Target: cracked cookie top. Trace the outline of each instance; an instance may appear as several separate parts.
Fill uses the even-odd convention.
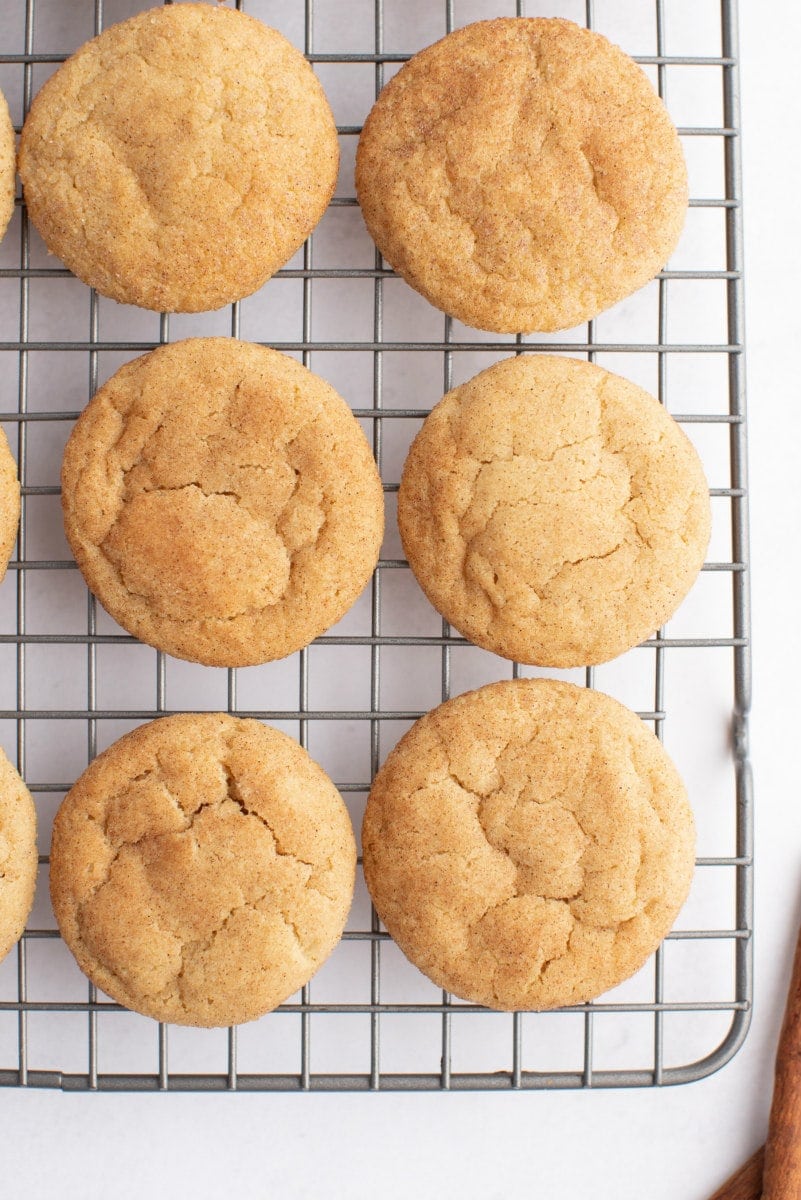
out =
[[[703,564],[711,523],[708,487],[698,455],[681,428],[652,396],[633,384],[594,365],[571,359],[534,355],[503,360],[447,394],[428,417],[410,449],[399,488],[398,523],[407,558],[425,594],[450,623],[476,644],[513,660],[547,666],[569,667],[602,663],[631,648],[662,625],[682,602]]]
[[[390,264],[434,305],[471,326],[501,332],[567,329],[591,318],[648,282],[663,266],[678,243],[688,204],[687,175],[679,138],[662,103],[641,68],[602,36],[559,18],[501,18],[467,25],[414,56],[385,87],[368,117],[359,142],[356,167],[357,194],[369,232]]]
[[[61,933],[81,968],[112,1000],[159,1020],[199,1026],[219,1026],[249,1021],[276,1007],[306,983],[340,940],[353,893],[356,851],[348,813],[332,781],[295,741],[266,725],[221,714],[183,714],[152,722],[129,733],[94,760],[65,798],[54,822],[50,871],[52,902]]]
[[[320,219],[334,191],[338,168],[338,144],[334,120],[323,90],[303,56],[279,33],[240,11],[203,4],[184,3],[151,9],[113,26],[78,50],[46,83],[33,102],[21,136],[19,164],[29,214],[47,244],[80,279],[114,300],[160,311],[205,312],[253,293],[294,254]]]
[[[642,966],[668,932],[688,892],[694,864],[694,826],[683,783],[660,743],[635,714],[605,694],[554,681],[540,679],[499,682],[453,699],[419,719],[390,754],[371,790],[362,831],[365,877],[379,916],[403,952],[436,984],[462,998],[498,1009],[543,1009],[587,1001],[622,982]]]
[[[261,346],[225,338],[192,339],[160,348],[123,366],[96,394],[78,421],[67,444],[62,471],[62,499],[67,537],[88,585],[117,622],[140,639],[177,657],[218,666],[253,665],[294,653],[340,619],[364,589],[377,560],[383,533],[383,492],[372,452],[349,407],[327,383],[287,356]]]
[[[20,516],[20,490],[16,465],[4,433],[0,426],[0,583],[5,576],[6,568],[16,540]]]
[[[31,795],[17,772],[0,748],[0,961],[21,936],[33,902],[38,865],[36,837],[36,811]]]

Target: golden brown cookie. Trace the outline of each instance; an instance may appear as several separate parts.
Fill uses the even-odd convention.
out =
[[[6,568],[16,540],[20,516],[20,489],[17,473],[17,468],[4,433],[0,427],[0,582],[4,577]]]
[[[447,702],[418,720],[388,757],[371,790],[362,833],[365,877],[379,916],[404,953],[438,985],[462,998],[499,1009],[551,1008],[590,1000],[636,973],[665,937],[688,893],[694,864],[694,824],[682,782],[660,743],[634,713],[604,694],[554,681],[521,679],[493,684]]]
[[[160,348],[123,366],[97,393],[78,421],[66,447],[62,472],[62,497],[67,538],[88,585],[111,615],[134,636],[175,656],[211,665],[252,665],[288,655],[307,644],[341,618],[363,590],[377,561],[383,530],[383,490],[367,440],[348,406],[327,383],[287,356],[257,345],[226,338],[192,339]]]
[[[14,206],[16,167],[16,152],[15,135],[6,100],[0,91],[0,240],[3,237],[13,214]]]
[[[271,727],[221,714],[181,714],[143,725],[117,742],[93,762],[66,796],[54,823],[50,872],[52,903],[64,939],[87,976],[116,1002],[159,1020],[198,1026],[220,1026],[251,1020],[274,1008],[306,983],[339,941],[351,903],[357,855],[346,808],[330,779],[297,743]]]
[[[425,594],[450,623],[476,644],[512,660],[565,668],[607,661],[642,641],[673,614],[699,573],[710,536],[710,501],[700,458],[682,430],[654,398],[630,382],[583,361],[536,355],[503,360],[447,394],[429,415],[412,446],[403,471],[398,504],[398,522],[407,558]]]
[[[648,282],[664,265],[678,242],[688,203],[686,170],[677,133],[643,70],[602,36],[559,18],[501,18],[467,25],[414,56],[385,87],[368,117],[359,142],[356,166],[357,194],[368,229],[388,262],[434,305],[471,326],[501,332],[562,330],[591,318]]]
[[[31,795],[17,772],[0,749],[0,961],[21,937],[33,902],[38,865],[36,837],[36,812]]]
[[[47,82],[34,100],[21,135],[19,169],[30,216],[48,246],[78,277],[112,299],[162,311],[200,311],[217,308],[254,292],[293,255],[320,219],[334,191],[338,167],[337,131],[326,97],[309,64],[278,32],[238,10],[183,3],[151,9],[113,26],[78,50]]]

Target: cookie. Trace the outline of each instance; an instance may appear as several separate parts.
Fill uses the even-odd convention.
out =
[[[398,502],[398,523],[408,561],[430,601],[454,627],[478,645],[513,660],[546,666],[569,667],[602,663],[633,647],[667,621],[684,598],[703,564],[711,523],[708,488],[698,455],[682,430],[654,398],[630,382],[583,361],[539,355],[505,359],[447,394],[432,411],[414,442],[404,467]]]
[[[222,714],[181,714],[149,723],[128,734],[95,759],[67,795],[54,821],[50,873],[53,907],[63,938],[88,977],[117,1003],[158,1020],[198,1026],[221,1026],[252,1020],[274,1008],[306,983],[338,943],[350,908],[357,852],[347,811],[332,782],[295,741],[268,726]]]
[[[500,332],[554,331],[587,321],[647,283],[663,267],[679,240],[688,203],[687,175],[678,135],[646,75],[627,55],[600,35],[562,19],[502,18],[467,25],[414,56],[385,87],[368,117],[359,142],[356,164],[357,193],[365,221],[382,254],[409,284],[439,308],[473,327]]]
[[[217,666],[252,665],[292,654],[339,620],[363,591],[377,560],[383,533],[383,491],[367,440],[348,406],[327,383],[287,356],[251,343],[224,338],[192,339],[160,348],[123,366],[96,394],[78,421],[67,443],[62,470],[62,498],[67,538],[88,585],[115,620],[136,637],[179,658]]]
[[[20,516],[20,490],[16,465],[3,430],[0,427],[0,582],[4,577],[6,570],[16,539]]]
[[[493,684],[449,701],[420,719],[390,754],[370,793],[362,833],[365,878],[379,916],[406,956],[439,986],[466,1000],[504,1010],[547,1009],[590,1000],[636,973],[665,937],[687,895],[694,866],[694,826],[684,787],[664,748],[633,712],[604,694],[555,681],[522,679]]]
[[[0,240],[3,237],[13,214],[14,206],[16,167],[16,147],[14,130],[5,98],[0,91]]]
[[[38,864],[36,837],[36,813],[32,797],[19,775],[0,749],[0,961],[21,937],[33,902]]]
[[[280,33],[238,10],[183,2],[152,9],[113,26],[78,50],[47,82],[34,100],[20,139],[19,170],[30,217],[49,248],[82,280],[113,300],[161,311],[193,312],[215,309],[255,292],[298,249],[320,219],[334,191],[339,166],[335,121],[322,89],[307,61]]]

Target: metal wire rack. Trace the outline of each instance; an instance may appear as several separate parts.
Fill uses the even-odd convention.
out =
[[[687,918],[633,982],[594,1003],[548,1014],[493,1014],[437,991],[404,961],[371,911],[361,880],[350,924],[330,963],[298,996],[255,1025],[213,1033],[158,1026],[109,1002],[80,976],[60,942],[46,899],[46,853],[30,928],[0,968],[0,1085],[78,1090],[466,1090],[668,1085],[698,1079],[716,1070],[734,1054],[746,1035],[751,1006],[752,799],[746,735],[750,680],[742,252],[736,0],[702,0],[692,8],[692,43],[672,52],[674,8],[665,0],[554,0],[545,8],[530,0],[527,15],[566,15],[624,41],[669,102],[689,80],[691,108],[677,117],[694,181],[691,219],[703,218],[680,261],[617,312],[556,340],[486,337],[438,314],[397,281],[362,232],[347,168],[329,214],[302,251],[256,298],[199,318],[158,317],[109,305],[44,256],[21,202],[0,254],[0,416],[18,455],[24,499],[17,554],[0,594],[0,737],[36,796],[44,847],[52,814],[77,772],[124,729],[177,708],[217,707],[281,724],[333,773],[357,823],[378,764],[410,722],[452,692],[508,673],[511,665],[472,648],[424,605],[390,535],[368,594],[340,626],[291,659],[249,672],[194,669],[141,646],[116,628],[88,594],[61,542],[57,486],[59,450],[79,409],[120,362],[176,337],[213,331],[262,341],[294,355],[339,385],[372,437],[391,511],[403,454],[419,424],[443,390],[504,354],[545,351],[595,359],[650,386],[697,441],[710,474],[719,561],[708,562],[686,615],[608,668],[567,675],[620,695],[662,736],[691,777],[702,850]],[[280,28],[305,50],[335,102],[345,164],[351,160],[362,117],[392,71],[421,45],[478,16],[526,14],[525,5],[448,0],[441,6],[386,0],[353,0],[346,11],[330,2],[247,0],[247,10]],[[146,6],[141,0],[90,0],[71,6],[87,25],[70,42],[49,7],[26,0],[15,17],[5,9],[0,36],[0,80],[19,124],[44,76],[92,32]],[[713,288],[720,318],[715,335],[696,337],[710,309]],[[715,100],[708,120],[693,79],[702,73]],[[698,399],[686,412],[678,398]]]

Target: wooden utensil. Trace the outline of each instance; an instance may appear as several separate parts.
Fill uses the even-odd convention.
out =
[[[796,947],[792,974],[777,1052],[773,1098],[766,1144],[747,1160],[712,1196],[711,1200],[782,1200],[801,1200],[801,930]]]
[[[762,1186],[764,1149],[762,1145],[714,1194],[709,1200],[759,1200],[762,1194]]]
[[[764,1160],[762,1194],[763,1200],[801,1200],[801,934],[796,949],[792,976],[777,1053],[773,1098]]]

